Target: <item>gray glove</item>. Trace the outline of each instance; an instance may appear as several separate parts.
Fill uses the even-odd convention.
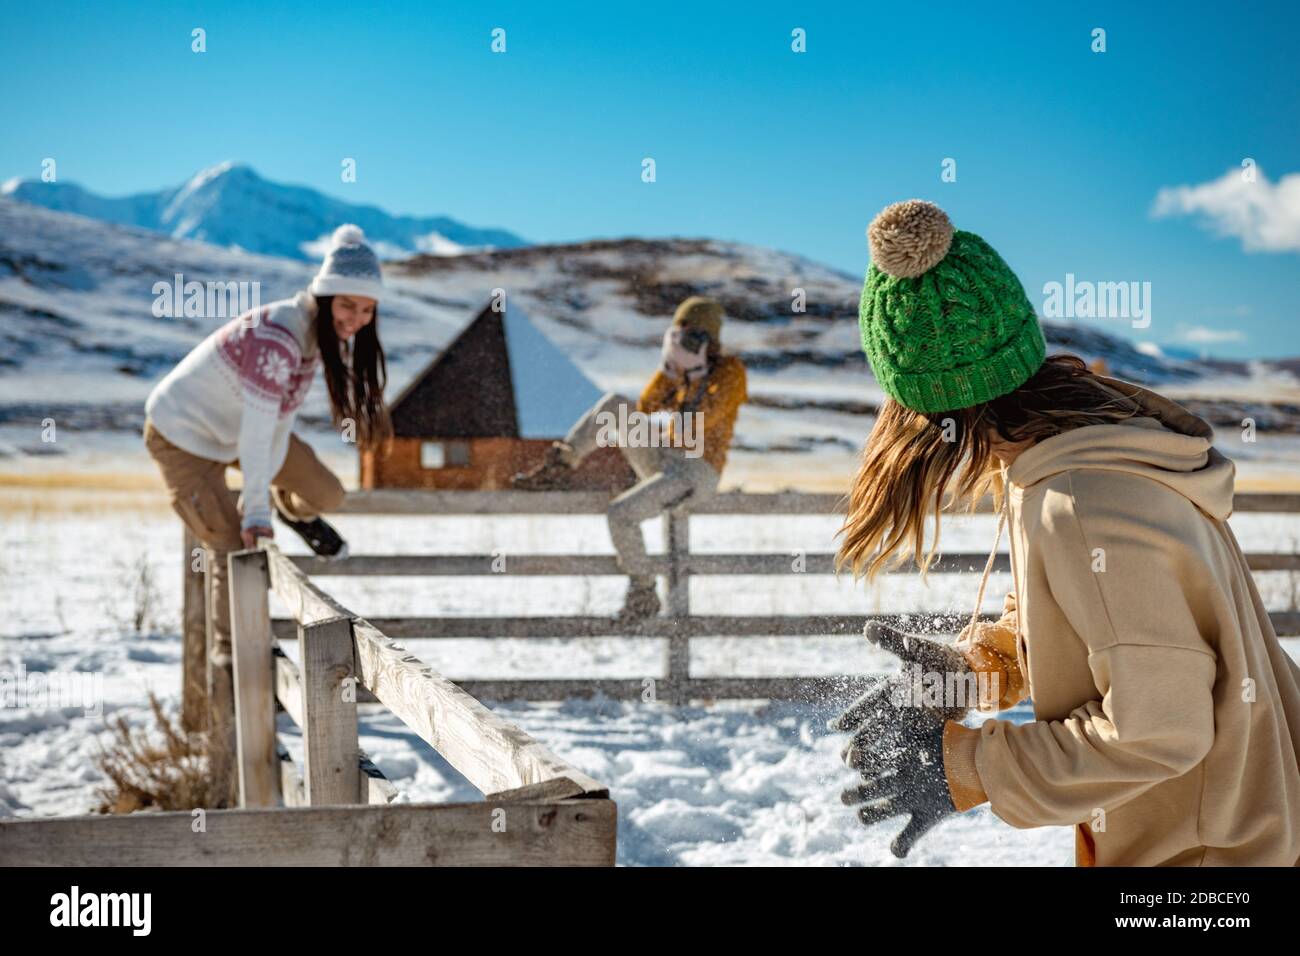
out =
[[[841,753],[846,764],[863,773],[863,785],[844,791],[841,798],[848,805],[870,803],[859,810],[858,817],[867,825],[898,815],[910,814],[911,820],[890,847],[895,856],[904,857],[916,840],[943,817],[955,812],[943,770],[942,733],[946,720],[961,720],[969,708],[955,706],[935,708],[924,707],[908,684],[915,679],[910,666],[864,695],[831,724],[831,729],[854,734]],[[902,632],[878,622],[869,622],[863,632],[871,642],[900,658],[906,665],[917,664],[924,673],[967,675],[971,669],[963,655],[949,644]]]
[[[842,792],[841,799],[848,806],[860,805],[857,814],[861,822],[868,826],[903,814],[911,818],[891,844],[891,852],[897,857],[904,858],[917,840],[943,818],[956,813],[944,771],[942,742],[945,719],[924,708],[913,708],[899,712],[899,720],[879,742],[880,746],[865,751],[859,750],[854,767],[862,772],[863,783]]]
[[[870,642],[899,658],[906,666],[899,674],[889,677],[861,697],[829,725],[830,729],[841,732],[855,732],[855,743],[860,735],[869,738],[882,731],[881,722],[890,723],[901,702],[921,703],[913,689],[907,686],[913,679],[912,663],[919,665],[923,673],[955,674],[962,678],[971,673],[971,667],[962,653],[950,644],[901,631],[873,620],[864,627],[864,635]],[[931,708],[946,719],[961,721],[970,708],[966,706]],[[844,759],[849,762],[849,748],[845,748]]]

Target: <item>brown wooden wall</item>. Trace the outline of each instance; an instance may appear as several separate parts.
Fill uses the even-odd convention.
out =
[[[360,461],[360,487],[364,489],[395,488],[454,490],[498,490],[508,488],[512,476],[539,463],[551,441],[494,437],[490,438],[451,439],[469,444],[469,465],[429,469],[421,467],[421,445],[425,438],[395,438],[388,453],[382,456],[370,451],[362,451]],[[635,483],[635,476],[616,448],[600,448],[588,458],[564,487],[570,490],[624,489]]]

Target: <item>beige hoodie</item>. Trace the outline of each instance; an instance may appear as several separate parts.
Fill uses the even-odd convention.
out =
[[[1106,382],[1137,399],[1151,417],[1072,430],[1028,448],[1007,472],[1012,564],[1016,590],[1007,607],[1016,622],[1016,659],[1037,719],[1025,725],[990,719],[976,730],[949,723],[944,757],[960,810],[959,792],[987,794],[993,813],[1015,828],[1075,824],[1078,863],[1101,865],[1296,865],[1300,858],[1300,669],[1281,647],[1227,520],[1232,506],[1234,466],[1211,446],[1212,431],[1205,422],[1164,398],[1124,382]]]

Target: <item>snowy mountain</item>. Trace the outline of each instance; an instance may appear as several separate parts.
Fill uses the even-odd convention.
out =
[[[716,296],[727,309],[724,344],[743,358],[749,369],[751,401],[741,414],[735,448],[742,453],[856,452],[881,397],[860,350],[856,317],[860,280],[793,255],[744,245],[695,239],[623,239],[467,253],[452,257],[426,255],[385,265],[389,294],[381,310],[381,333],[390,358],[390,395],[395,395],[459,332],[496,288],[599,387],[637,394],[656,363],[664,327],[680,299],[695,292]],[[105,223],[0,198],[0,426],[38,422],[52,415],[78,429],[136,429],[141,425],[143,401],[154,382],[223,319],[155,316],[155,283],[257,281],[262,303],[288,296],[306,284],[315,266],[299,260],[251,254]],[[1294,361],[1249,363],[1173,358],[1093,327],[1045,322],[1050,347],[1102,360],[1118,376],[1158,386],[1218,424],[1238,426],[1248,414],[1260,430],[1300,432],[1300,389]],[[303,412],[308,422],[326,420],[326,398],[319,380]],[[805,310],[791,311],[800,289]]]
[[[860,415],[873,414],[882,397],[862,353],[857,318],[861,280],[794,255],[738,244],[692,239],[657,240],[625,239],[562,245],[542,245],[446,258],[420,256],[391,266],[394,276],[441,292],[481,284],[489,277],[516,295],[552,339],[570,352],[599,384],[638,390],[659,346],[664,323],[682,297],[698,293],[716,297],[727,310],[724,343],[743,358],[750,372],[749,424],[768,417],[767,438],[750,446],[758,450],[810,451],[828,443],[849,451],[861,445]],[[1091,325],[1043,321],[1049,352],[1065,351],[1102,364],[1111,375],[1159,388],[1216,424],[1240,426],[1243,417],[1252,417],[1260,430],[1300,431],[1300,360],[1288,359],[1253,362],[1186,358],[1134,343]],[[747,445],[747,428],[740,428],[740,447]],[[803,311],[793,308],[798,295]]]
[[[177,188],[116,198],[101,197],[73,183],[48,183],[32,179],[13,179],[4,184],[0,191],[10,198],[119,225],[135,226],[164,234],[267,255],[310,260],[320,258],[327,237],[339,223],[354,222],[363,228],[383,258],[402,258],[416,253],[455,254],[469,248],[521,246],[524,240],[505,230],[475,228],[446,217],[393,216],[375,207],[344,202],[306,187],[284,185],[265,180],[248,166],[227,162],[205,169]]]

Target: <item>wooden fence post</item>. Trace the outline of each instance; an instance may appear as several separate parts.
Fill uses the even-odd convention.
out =
[[[304,762],[303,778],[307,803],[311,806],[360,803],[359,751],[356,694],[358,687],[354,653],[351,618],[338,617],[299,627],[299,646],[302,687]]]
[[[279,766],[275,737],[274,665],[268,596],[269,576],[266,553],[260,551],[230,552],[228,562],[235,712],[239,806],[244,807],[273,807],[277,805]]]
[[[690,610],[689,587],[689,512],[683,508],[677,508],[664,513],[665,550],[668,558],[667,590],[668,614],[672,622],[667,651],[667,675],[669,701],[675,705],[683,705],[689,702],[689,620]]]
[[[206,578],[205,569],[208,558],[202,545],[189,529],[183,525],[182,612],[182,700],[181,721],[183,729],[192,733],[202,732],[207,726],[207,629]]]

